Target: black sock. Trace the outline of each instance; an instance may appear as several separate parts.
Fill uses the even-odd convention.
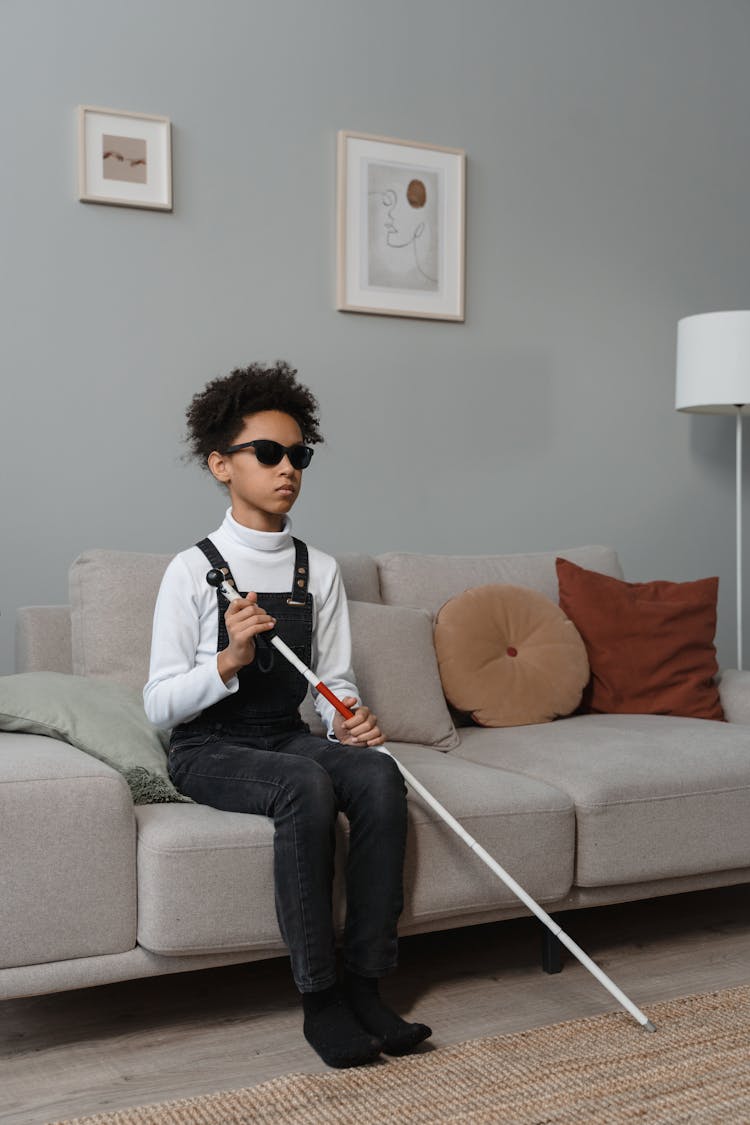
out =
[[[384,1052],[391,1055],[402,1055],[410,1052],[414,1047],[432,1034],[431,1029],[426,1025],[419,1023],[408,1023],[402,1019],[382,1002],[379,996],[378,979],[363,977],[347,971],[344,976],[344,994],[354,1014],[365,1029],[382,1040]]]
[[[340,1068],[356,1066],[373,1061],[380,1053],[382,1046],[381,1040],[371,1034],[360,1025],[342,996],[337,985],[318,992],[303,993],[304,1033],[306,1039],[328,1066]]]

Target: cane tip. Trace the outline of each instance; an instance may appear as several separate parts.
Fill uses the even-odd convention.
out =
[[[224,579],[223,573],[217,569],[210,569],[206,575],[206,580],[209,585],[216,588],[219,588]]]
[[[656,1028],[653,1023],[648,1019],[645,1024],[642,1025],[646,1031],[651,1032],[655,1032]]]

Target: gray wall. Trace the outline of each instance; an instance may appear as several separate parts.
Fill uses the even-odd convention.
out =
[[[318,453],[294,517],[297,532],[331,551],[515,552],[599,542],[616,545],[630,580],[721,575],[720,656],[734,663],[733,420],[679,415],[672,409],[677,318],[696,312],[750,306],[750,67],[750,4],[738,0],[361,0],[0,0],[0,174],[2,402],[0,671],[11,672],[16,606],[67,601],[67,565],[91,546],[165,552],[179,550],[220,523],[225,504],[218,487],[181,459],[184,407],[207,380],[252,360],[290,359],[320,397],[327,443]],[[467,322],[462,325],[335,312],[335,134],[340,127],[467,149],[468,158]],[[171,116],[174,131],[175,210],[172,215],[77,202],[75,107],[79,102]]]

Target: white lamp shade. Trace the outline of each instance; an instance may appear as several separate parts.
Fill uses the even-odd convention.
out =
[[[705,413],[735,413],[738,405],[743,406],[743,413],[750,413],[750,310],[706,313],[683,318],[678,322],[676,380],[676,410]]]

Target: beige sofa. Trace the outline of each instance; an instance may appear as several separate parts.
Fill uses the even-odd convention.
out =
[[[381,717],[392,751],[550,913],[750,881],[750,688],[743,673],[725,673],[719,685],[729,724],[659,716],[580,716],[540,725],[494,730],[455,726],[441,695],[432,638],[432,616],[446,599],[471,586],[500,581],[530,586],[556,599],[555,554],[466,557],[413,555],[344,556],[340,560],[352,610],[355,669],[363,695]],[[265,819],[181,802],[135,806],[122,774],[76,748],[48,736],[2,732],[0,741],[0,998],[13,997],[284,955],[274,910],[271,823]],[[91,550],[74,562],[70,574],[70,606],[28,607],[18,613],[17,669],[67,672],[139,686],[145,681],[153,603],[168,556]],[[510,893],[422,802],[411,795],[403,934],[488,922],[527,913]],[[558,552],[585,567],[621,578],[617,557],[610,548],[586,547]],[[335,906],[340,921],[345,908],[339,871]],[[341,818],[341,853],[347,827]]]

